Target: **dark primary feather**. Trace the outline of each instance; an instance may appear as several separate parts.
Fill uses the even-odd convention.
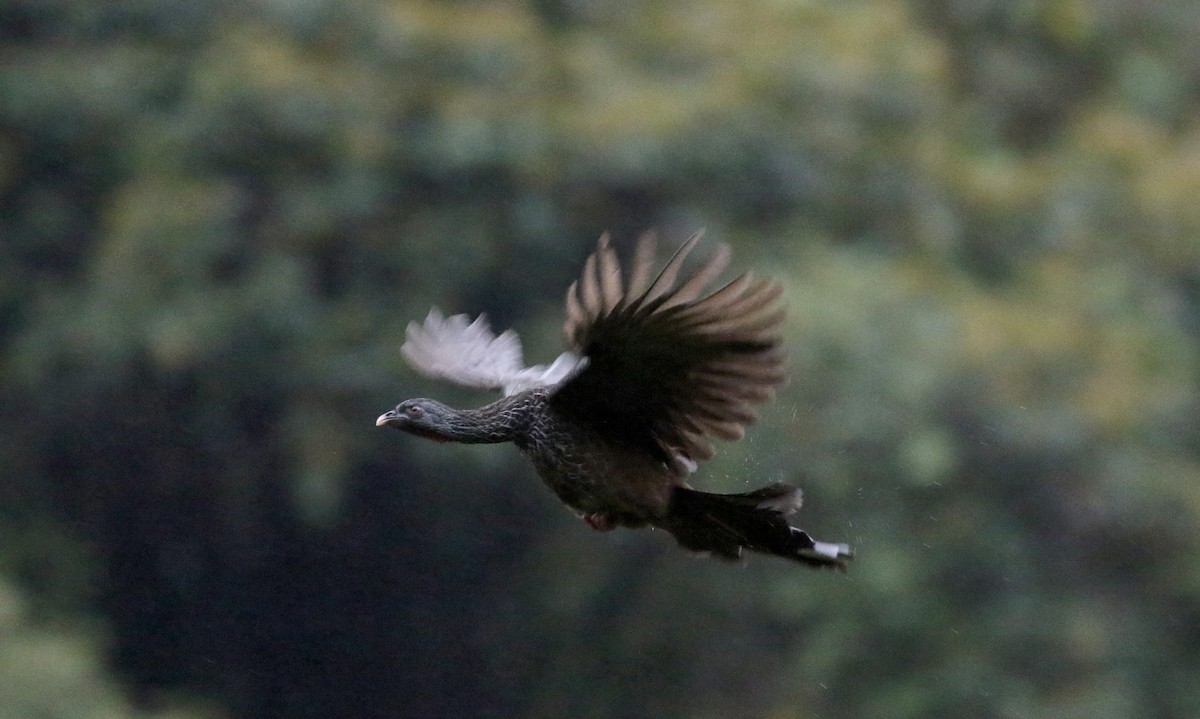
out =
[[[444,318],[434,309],[423,324],[410,324],[403,355],[421,373],[472,387],[504,389],[505,398],[476,409],[455,409],[430,399],[409,399],[378,418],[377,425],[394,427],[429,440],[475,443],[512,442],[526,455],[548,486],[594,528],[657,526],[669,531],[685,548],[734,559],[747,549],[784,557],[812,566],[842,568],[852,553],[848,545],[817,542],[786,520],[801,504],[800,490],[780,483],[741,494],[711,494],[689,488],[684,481],[699,462],[713,456],[712,439],[737,440],[756,417],[754,406],[769,400],[784,377],[780,335],[780,285],[745,273],[714,290],[708,289],[729,263],[730,249],[722,245],[691,273],[683,273],[684,264],[700,237],[690,237],[656,274],[654,238],[645,235],[638,243],[627,274],[604,235],[567,294],[565,332],[570,350],[548,366],[523,367],[519,340],[511,330],[496,337],[482,317],[470,322],[464,314]]]
[[[600,431],[612,435],[612,439],[641,445],[665,459],[676,453],[696,462],[714,455],[707,438],[738,440],[757,415],[751,405],[769,400],[784,377],[779,331],[784,312],[775,304],[782,290],[778,284],[743,274],[704,298],[701,294],[729,262],[729,249],[725,245],[681,285],[675,285],[682,264],[699,239],[696,234],[681,247],[652,282],[649,278],[654,254],[654,239],[645,235],[639,244],[627,289],[613,250],[604,236],[585,266],[583,275],[568,291],[565,333],[572,350],[588,359],[584,369],[555,390],[550,402],[564,412],[590,419]]]

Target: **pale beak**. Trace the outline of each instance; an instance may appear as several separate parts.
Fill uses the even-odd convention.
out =
[[[396,419],[397,416],[394,410],[389,410],[378,417],[375,424],[378,427],[384,426],[390,423],[390,421]]]

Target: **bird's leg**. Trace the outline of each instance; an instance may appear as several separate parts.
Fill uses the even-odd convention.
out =
[[[597,531],[610,531],[616,528],[616,525],[612,518],[605,514],[596,512],[597,513],[587,513],[582,515],[582,519],[593,529]]]

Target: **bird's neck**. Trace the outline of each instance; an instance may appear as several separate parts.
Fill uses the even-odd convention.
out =
[[[495,443],[510,442],[516,440],[528,425],[530,415],[537,401],[529,392],[523,392],[497,401],[479,408],[454,410],[447,414],[447,423],[451,430],[448,437],[454,441],[465,443]]]

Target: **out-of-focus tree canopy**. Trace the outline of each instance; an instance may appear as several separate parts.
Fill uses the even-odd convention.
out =
[[[1200,55],[1200,5],[1188,2],[785,1],[599,2],[2,0],[0,11],[0,702],[17,716],[462,717],[1194,717],[1200,715]],[[695,484],[722,491],[793,480],[807,491],[800,523],[821,538],[854,543],[860,554],[848,576],[809,573],[763,558],[739,567],[690,557],[651,532],[591,533],[559,506],[510,447],[443,447],[372,428],[373,417],[404,397],[431,394],[466,405],[486,398],[420,380],[398,358],[405,324],[435,305],[518,326],[533,362],[558,352],[561,296],[600,231],[612,230],[621,249],[644,228],[676,241],[698,228],[735,246],[735,261],[786,285],[791,382],[743,442],[723,446]]]

